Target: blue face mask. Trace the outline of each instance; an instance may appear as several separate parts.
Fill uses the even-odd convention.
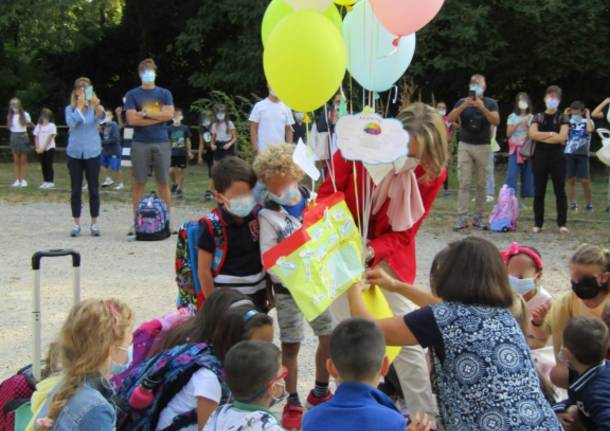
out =
[[[555,98],[549,98],[545,100],[545,104],[547,108],[548,109],[553,110],[558,108],[559,104],[559,100]]]
[[[218,113],[217,112],[216,117],[218,121],[223,121],[225,118],[225,114],[223,113]]]
[[[238,217],[243,218],[247,217],[254,209],[256,205],[255,197],[250,193],[249,195],[242,196],[234,198],[229,201],[229,204],[226,208],[230,213]]]
[[[278,196],[270,192],[269,193],[269,198],[273,201],[280,205],[289,205],[298,198],[300,192],[297,185],[295,184],[284,189],[284,190],[280,196]]]
[[[148,69],[142,73],[141,78],[143,84],[149,84],[154,83],[156,78],[156,74],[154,70]]]
[[[536,288],[535,282],[533,278],[520,279],[509,274],[509,282],[512,289],[517,293],[522,296]]]
[[[478,97],[482,96],[483,92],[483,89],[481,85],[474,83],[469,85],[471,86],[469,87],[470,91],[473,91]]]
[[[583,119],[582,115],[572,115],[572,119],[577,122],[583,121],[581,120]]]

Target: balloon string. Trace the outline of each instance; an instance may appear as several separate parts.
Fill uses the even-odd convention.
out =
[[[329,172],[329,176],[330,176],[334,191],[337,191],[333,159],[332,154],[332,150],[331,141],[332,137],[330,127],[328,120],[328,105],[329,104],[325,103],[324,108],[325,120],[327,128],[327,136],[326,143],[328,151],[329,156],[331,160],[331,168]],[[327,165],[328,168],[328,162]]]
[[[394,85],[392,90],[394,91],[394,97],[392,101],[392,104],[396,104],[398,97],[398,85]]]
[[[362,237],[362,223],[360,210],[359,195],[358,187],[357,174],[356,166],[355,161],[352,161],[352,165],[354,184],[355,195],[357,215],[357,220],[358,226]]]
[[[310,138],[310,131],[308,126],[306,122],[306,139],[307,145],[311,145]],[[311,181],[312,185],[311,190],[313,193],[315,190],[315,185],[316,183],[314,178],[312,176]],[[312,118],[316,118],[314,116],[314,112],[312,112]]]

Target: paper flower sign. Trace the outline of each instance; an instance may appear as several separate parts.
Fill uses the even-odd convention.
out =
[[[347,115],[339,119],[336,126],[337,145],[343,157],[348,160],[355,161],[360,161],[370,165],[391,164],[399,159],[407,156],[408,149],[409,135],[400,121],[393,119],[385,119],[374,113],[361,113],[354,115]]]
[[[364,270],[362,259],[362,245],[359,231],[346,204],[342,193],[336,193],[326,198],[318,200],[315,206],[306,210],[304,214],[303,227],[262,255],[265,270],[278,277],[289,291],[308,321],[312,321],[323,312],[330,307],[334,300],[360,279]]]
[[[298,166],[311,178],[315,181],[319,179],[321,175],[315,164],[316,157],[312,150],[310,146],[305,145],[301,138],[295,148],[293,155],[293,162]]]

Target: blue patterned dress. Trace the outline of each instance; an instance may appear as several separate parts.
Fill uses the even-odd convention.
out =
[[[438,400],[441,418],[447,431],[506,431],[510,430],[561,431],[561,427],[549,404],[544,398],[529,348],[521,331],[510,310],[496,307],[467,305],[455,303],[444,303],[425,307],[405,317],[405,321],[423,347],[431,347],[433,362],[433,384]]]

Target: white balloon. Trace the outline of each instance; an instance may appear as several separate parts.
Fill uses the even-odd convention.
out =
[[[286,2],[296,10],[313,10],[322,12],[326,10],[333,2],[333,0],[286,0]]]

